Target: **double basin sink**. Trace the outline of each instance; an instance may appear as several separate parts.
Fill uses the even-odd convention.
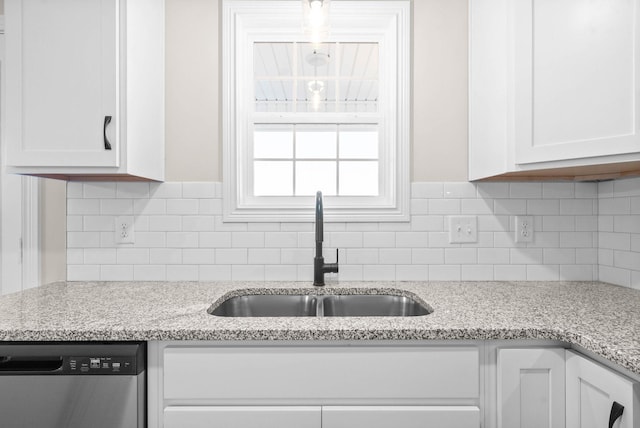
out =
[[[429,315],[433,311],[430,307],[410,297],[385,294],[336,294],[322,295],[300,294],[273,294],[267,295],[255,294],[231,297],[215,307],[210,308],[208,312],[212,315],[224,317],[353,317],[357,316],[400,317]]]

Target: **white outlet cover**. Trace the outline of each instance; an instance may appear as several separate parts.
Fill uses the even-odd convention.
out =
[[[476,243],[478,239],[477,224],[477,216],[449,216],[449,243]]]
[[[131,244],[135,243],[135,239],[134,218],[131,216],[117,216],[115,219],[115,244]]]
[[[533,242],[534,234],[534,228],[533,224],[534,220],[533,216],[515,216],[515,242],[520,243],[526,243]]]

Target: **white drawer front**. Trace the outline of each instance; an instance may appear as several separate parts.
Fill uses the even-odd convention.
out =
[[[164,398],[176,400],[218,400],[222,401],[284,399],[291,400],[307,400],[374,399],[474,398],[479,396],[479,353],[476,347],[342,347],[325,346],[323,347],[167,347],[164,352]]]
[[[235,407],[185,406],[183,407],[167,407],[164,411],[164,428],[302,428],[321,428],[321,407],[251,407],[239,406]]]
[[[348,406],[341,407],[328,406],[322,408],[322,428],[351,428],[355,427],[380,428],[398,427],[403,428],[423,428],[427,427],[450,428],[478,428],[480,424],[480,412],[478,407],[472,406],[363,406],[354,407]]]

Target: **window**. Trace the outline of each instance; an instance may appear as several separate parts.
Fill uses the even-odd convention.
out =
[[[224,209],[225,221],[308,221],[313,219],[315,192],[321,190],[325,198],[325,218],[329,221],[403,221],[409,219],[409,1],[332,1],[330,16],[330,31],[321,42],[312,41],[302,28],[302,7],[300,1],[271,1],[225,0],[223,8],[223,109]]]

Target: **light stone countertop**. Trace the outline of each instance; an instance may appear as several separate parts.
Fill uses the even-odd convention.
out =
[[[319,289],[305,282],[61,282],[0,297],[0,341],[151,340],[429,340],[543,339],[563,341],[583,348],[640,375],[640,291],[596,282],[340,282]],[[395,290],[394,294],[414,296],[431,306],[435,311],[427,316],[409,317],[371,317],[227,318],[208,315],[207,309],[230,296],[246,294],[249,289],[251,294],[298,293],[341,294]]]

